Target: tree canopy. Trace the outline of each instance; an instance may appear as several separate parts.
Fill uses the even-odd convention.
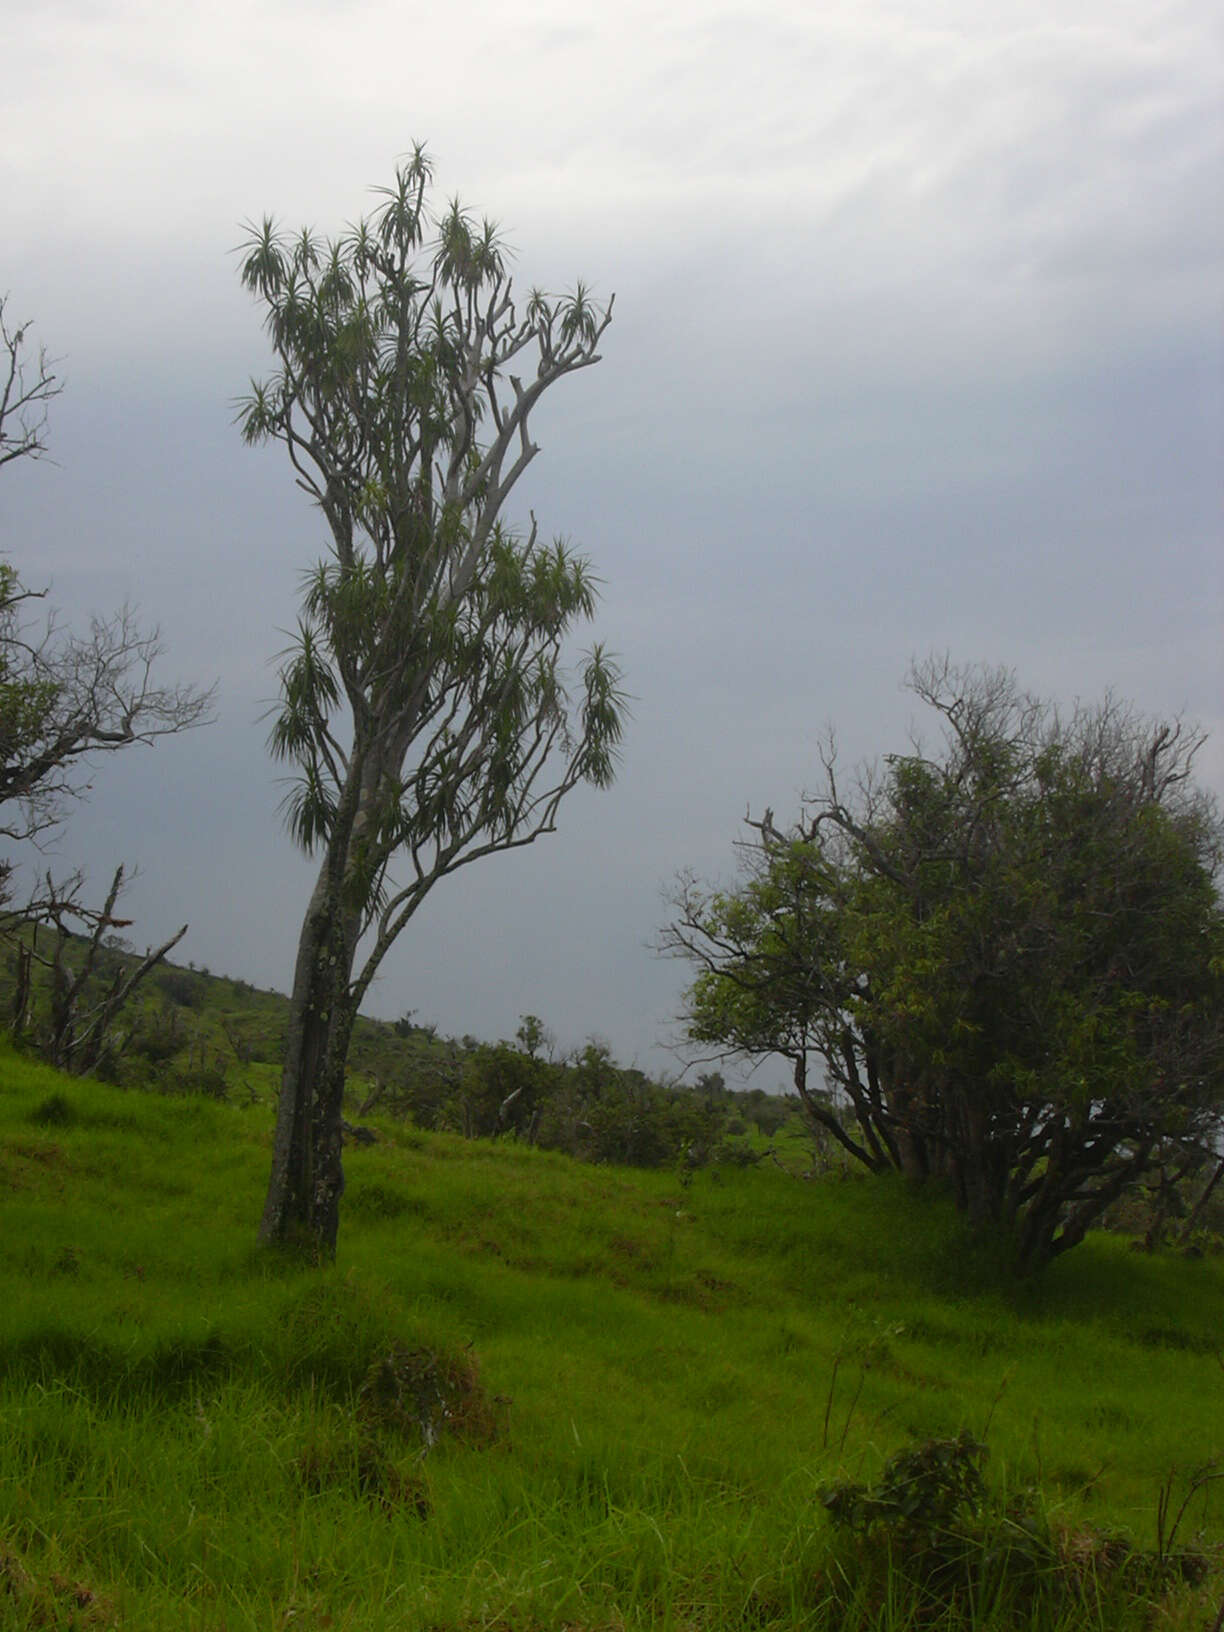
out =
[[[742,880],[730,891],[682,881],[664,944],[696,965],[685,1021],[690,1040],[753,1059],[776,1053],[790,1061],[810,1116],[868,1168],[945,1179],[975,1226],[1012,1231],[1021,1267],[1034,1268],[1077,1243],[1112,1200],[1154,1168],[1171,1145],[1208,1150],[1224,1119],[1224,920],[1216,887],[1223,850],[1217,809],[1190,778],[1201,738],[1178,722],[1148,721],[1114,699],[1066,713],[1021,691],[1010,673],[930,662],[912,671],[911,689],[941,720],[941,744],[890,756],[843,793],[831,751],[824,758],[824,785],[787,829],[768,810],[741,847]]]

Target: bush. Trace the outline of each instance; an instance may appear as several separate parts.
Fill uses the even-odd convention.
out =
[[[1060,1588],[1055,1575],[1056,1551],[1033,1499],[1027,1493],[1007,1504],[989,1489],[983,1472],[988,1450],[972,1435],[964,1431],[952,1439],[931,1439],[910,1445],[891,1456],[875,1486],[847,1483],[826,1486],[819,1495],[835,1529],[850,1540],[849,1578],[897,1575],[925,1598],[943,1604],[1026,1603]]]
[[[1051,1527],[1036,1491],[1025,1490],[1008,1497],[988,1484],[984,1471],[988,1449],[972,1435],[964,1431],[955,1438],[918,1441],[892,1455],[874,1486],[843,1482],[824,1487],[818,1494],[842,1545],[832,1579],[851,1592],[883,1597],[899,1582],[918,1599],[922,1617],[942,1620],[947,1611],[996,1624],[1078,1625],[1081,1610],[1090,1611],[1092,1625],[1132,1623],[1137,1606],[1147,1624],[1154,1605],[1185,1584],[1200,1587],[1208,1574],[1208,1561],[1197,1548],[1177,1548],[1177,1531],[1192,1496],[1222,1474],[1212,1462],[1190,1478],[1185,1499],[1176,1507],[1171,1475],[1158,1501],[1156,1550],[1145,1552],[1124,1535],[1081,1523],[1068,1527]]]
[[[165,1090],[170,1093],[197,1094],[220,1101],[225,1101],[229,1097],[230,1087],[225,1072],[219,1065],[197,1064],[174,1071],[165,1081]]]
[[[151,1064],[160,1065],[181,1051],[188,1043],[188,1036],[180,1012],[168,1004],[164,1004],[159,1014],[148,1019],[134,1032],[129,1045],[129,1052],[141,1056]]]
[[[372,1362],[357,1396],[356,1418],[370,1436],[379,1437],[391,1434],[418,1441],[425,1451],[445,1434],[475,1446],[486,1446],[498,1438],[497,1401],[491,1400],[481,1385],[476,1359],[470,1351],[453,1355],[430,1348],[408,1346],[398,1342]]]
[[[206,994],[205,981],[193,973],[175,966],[168,966],[156,975],[156,984],[173,1002],[181,1007],[196,1009],[203,1006]]]

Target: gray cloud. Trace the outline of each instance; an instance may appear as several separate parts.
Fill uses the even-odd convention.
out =
[[[618,300],[601,367],[561,388],[536,425],[543,452],[512,505],[588,549],[607,585],[599,630],[623,655],[636,711],[616,789],[575,799],[556,838],[444,884],[387,968],[374,1004],[484,1035],[510,1034],[524,1009],[538,1011],[568,1044],[597,1029],[624,1055],[655,1065],[683,972],[649,953],[666,881],[682,866],[729,874],[736,826],[748,802],[787,810],[813,773],[818,733],[835,721],[848,761],[901,742],[913,711],[897,685],[911,656],[932,649],[1016,666],[1027,683],[1068,699],[1113,687],[1142,706],[1222,724],[1220,514],[1224,397],[1220,324],[1224,55],[1207,6],[1157,0],[1027,1],[728,6],[469,5],[459,9],[225,1],[210,10],[55,0],[31,12],[0,126],[7,252],[0,279],[66,368],[52,426],[57,463],[4,475],[0,504],[7,548],[77,618],[131,596],[164,628],[171,671],[222,680],[220,724],[103,768],[61,851],[99,875],[118,858],[141,863],[131,905],[148,939],[191,919],[188,957],[283,986],[310,872],[277,829],[277,789],[259,723],[301,569],[318,553],[322,531],[275,457],[240,447],[231,402],[266,362],[258,315],[234,277],[241,221],[265,212],[335,231],[360,212],[414,136],[431,138],[442,188],[507,222],[525,285],[589,277]],[[1224,754],[1217,736],[1201,762],[1210,784],[1224,790]]]

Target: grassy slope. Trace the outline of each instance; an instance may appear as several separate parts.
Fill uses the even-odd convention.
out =
[[[122,1080],[165,1077],[169,1082],[205,1072],[224,1074],[232,1091],[253,1095],[274,1092],[278,1084],[290,999],[280,992],[255,988],[248,982],[166,961],[151,973],[124,1006],[120,1029],[135,1031],[135,1044],[123,1050],[118,1064]],[[361,1015],[356,1022],[349,1055],[350,1081],[365,1090],[375,1081],[393,1081],[446,1060],[458,1045],[420,1028],[401,1038],[392,1024]],[[136,955],[104,948],[88,991],[99,999],[116,971],[140,961]],[[0,1012],[10,1012],[13,983],[12,960],[0,960]],[[46,1012],[46,974],[35,970],[34,1033]],[[79,969],[86,947],[82,939],[68,943],[65,962],[72,971]],[[156,1063],[145,1057],[141,1044],[152,1037],[162,1045]]]
[[[1039,1479],[1060,1524],[1121,1525],[1149,1543],[1157,1494],[1172,1469],[1179,1500],[1186,1476],[1224,1448],[1224,1263],[1138,1256],[1117,1239],[1095,1238],[1032,1285],[1011,1286],[964,1244],[949,1213],[875,1181],[800,1182],[770,1167],[694,1178],[584,1167],[525,1147],[474,1145],[385,1123],[380,1145],[351,1152],[339,1264],[324,1274],[274,1268],[251,1250],[270,1148],[269,1108],[167,1098],[65,1079],[0,1049],[0,1627],[46,1624],[139,1627],[622,1627],[817,1626],[825,1543],[814,1492],[828,1478],[870,1476],[906,1437],[989,1430],[993,1475],[1012,1488]],[[365,1487],[353,1398],[371,1362],[396,1343],[476,1355],[505,1427],[492,1447],[443,1440],[422,1462],[412,1446],[385,1435],[381,1472]],[[1182,1530],[1224,1540],[1224,1486],[1196,1496]],[[37,1120],[50,1095],[68,1101],[67,1120]]]

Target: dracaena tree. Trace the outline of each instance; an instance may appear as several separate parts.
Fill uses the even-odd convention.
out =
[[[276,369],[241,401],[240,426],[248,443],[277,442],[327,525],[326,553],[307,574],[298,630],[282,661],[270,748],[293,769],[285,810],[292,837],[320,863],[299,939],[272,1167],[260,1238],[327,1258],[335,1254],[341,1179],[341,1104],[350,1034],[360,1003],[385,955],[437,881],[462,866],[553,832],[561,802],[578,783],[609,784],[624,716],[618,669],[597,644],[568,672],[563,663],[572,633],[594,614],[597,589],[588,563],[560,541],[541,540],[534,520],[519,534],[501,519],[506,500],[538,450],[529,433],[530,413],[551,385],[599,361],[597,347],[611,317],[582,286],[560,299],[536,291],[516,300],[498,232],[453,203],[436,216],[430,210],[431,161],[419,146],[399,168],[374,213],[335,239],[282,235],[270,219],[253,229],[243,251],[242,282],[263,303]]]

